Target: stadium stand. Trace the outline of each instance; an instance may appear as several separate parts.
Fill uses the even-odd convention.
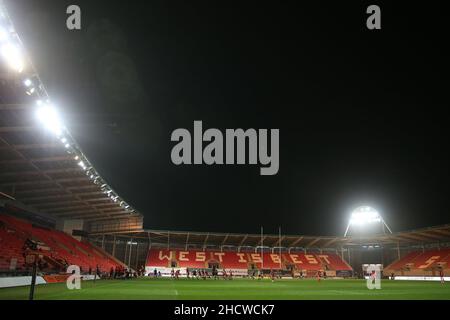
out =
[[[26,239],[32,240],[39,244],[39,251],[48,254],[46,261],[50,264],[48,268],[56,270],[61,267],[73,264],[80,266],[84,272],[90,270],[95,271],[97,267],[103,272],[107,272],[112,268],[123,267],[124,265],[107,254],[96,248],[90,243],[80,241],[61,231],[44,228],[37,226],[23,220],[6,215],[0,214],[0,271],[18,271],[26,269],[24,254],[25,254],[24,247]]]
[[[223,266],[229,269],[248,269],[248,261],[246,258],[246,253],[236,253],[236,255],[222,255],[222,266]]]
[[[449,269],[450,253],[450,249],[448,248],[437,250],[413,251],[396,261],[395,261],[385,268],[385,273],[391,273],[405,275],[434,275],[439,268]]]
[[[421,254],[414,259],[413,261],[413,265],[412,267],[420,269],[426,269],[432,267],[441,257],[442,259],[444,255],[447,255],[447,253],[443,251],[432,250],[430,251],[426,251]]]
[[[439,259],[438,263],[440,262],[441,264],[447,268],[449,268],[450,266],[450,250],[446,250],[448,251],[448,253],[444,258],[440,259]]]
[[[350,266],[337,255],[332,253],[321,254],[287,253],[278,254],[272,253],[264,253],[264,260],[261,253],[226,251],[175,250],[158,249],[150,249],[147,258],[146,266],[151,268],[156,267],[173,267],[196,268],[207,268],[211,263],[215,263],[219,268],[232,269],[244,269],[246,270],[254,268],[259,269],[285,269],[290,265],[299,270],[353,270]]]
[[[30,126],[30,105],[37,103],[23,83],[24,77],[33,77],[34,88],[41,99],[48,97],[44,87],[32,66],[19,75],[14,73],[5,64],[0,63],[0,174],[2,180],[0,186],[0,271],[27,271],[24,254],[24,245],[30,238],[38,244],[50,268],[60,268],[68,264],[78,264],[86,271],[97,266],[104,272],[115,266],[125,267],[118,259],[126,261],[131,268],[139,269],[142,265],[157,267],[206,268],[213,264],[222,268],[246,271],[253,268],[276,269],[282,268],[306,271],[311,274],[319,270],[352,271],[348,276],[358,275],[361,265],[370,261],[390,264],[384,271],[413,275],[435,274],[438,268],[445,268],[447,275],[450,263],[450,249],[417,250],[419,246],[431,248],[450,246],[450,224],[399,232],[352,236],[320,236],[277,234],[244,234],[144,229],[143,216],[115,192],[93,167],[69,132],[61,140],[50,134],[38,134],[38,127]],[[92,243],[77,240],[68,234],[53,229],[56,220],[74,220],[83,221],[83,227],[74,228]],[[176,248],[204,248],[197,250],[174,250],[152,249],[166,246]],[[20,218],[26,213],[33,216],[34,224]],[[262,255],[256,251],[264,245],[269,250]],[[282,248],[282,255],[269,253],[276,248]],[[8,31],[14,30],[13,25],[8,22]],[[234,251],[221,249],[234,246]],[[318,254],[328,250],[336,253]]]
[[[264,262],[262,266],[258,264],[258,268],[260,268],[262,267],[266,269],[281,269],[283,268],[283,264],[282,261],[283,261],[282,257],[278,254],[264,253],[263,256],[263,262]],[[280,263],[281,260],[281,265]]]
[[[324,269],[324,267],[316,257],[314,254],[296,253],[292,253],[287,255],[287,257],[291,263],[295,265],[297,269],[302,270],[319,270]]]
[[[197,251],[178,251],[177,259],[179,268],[180,267],[202,268],[205,268],[206,266],[207,261],[207,257],[206,253],[204,253]]]
[[[333,253],[327,253],[325,254],[321,254],[317,255],[318,259],[323,262],[322,263],[322,264],[327,266],[327,270],[348,270],[348,271],[352,270],[351,266],[344,260],[338,255]]]
[[[407,255],[395,261],[387,267],[384,269],[389,270],[398,270],[402,269],[402,268],[416,257],[422,253],[423,252],[416,251],[414,251],[407,254]]]

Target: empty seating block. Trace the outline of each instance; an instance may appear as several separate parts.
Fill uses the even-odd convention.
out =
[[[448,268],[450,261],[450,249],[445,248],[440,250],[414,251],[409,253],[400,259],[394,262],[384,269],[388,271],[388,272],[392,272],[404,270],[422,270],[422,271],[434,269],[442,265],[444,268]]]
[[[0,215],[0,270],[10,270],[11,259],[17,259],[17,268],[22,268],[25,264],[23,247],[26,239],[29,238],[44,244],[50,248],[49,252],[52,258],[59,261],[63,261],[69,265],[77,265],[81,267],[83,271],[94,270],[98,266],[100,270],[106,272],[113,268],[119,266],[123,267],[123,264],[97,249],[89,243],[81,242],[67,234],[63,232],[55,230],[38,227],[27,222],[7,215]]]

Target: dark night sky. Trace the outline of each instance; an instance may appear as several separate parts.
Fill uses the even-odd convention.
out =
[[[444,74],[448,66],[448,25],[444,10],[437,2],[417,7],[405,1],[396,7],[378,2],[382,11],[382,30],[370,31],[365,27],[367,3],[306,5],[264,6],[258,1],[232,6],[229,2],[191,1],[185,4],[163,1],[116,1],[8,0],[7,5],[24,42],[52,98],[60,108],[67,125],[95,167],[118,193],[145,215],[145,228],[158,229],[257,233],[261,224],[267,232],[276,232],[281,224],[284,233],[319,234],[340,234],[344,231],[351,208],[360,204],[370,204],[377,208],[395,231],[448,223],[449,165],[448,144],[448,73]],[[259,176],[259,166],[176,166],[170,161],[171,133],[175,128],[192,128],[194,120],[202,120],[205,128],[280,128],[280,172],[274,176]],[[82,11],[82,31],[68,31],[65,26],[65,9],[70,4],[78,4]]]

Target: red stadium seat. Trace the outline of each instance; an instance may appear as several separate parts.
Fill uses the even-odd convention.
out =
[[[334,253],[325,253],[323,254],[316,254],[317,257],[322,263],[323,264],[327,266],[329,270],[338,270],[342,271],[347,270],[352,270],[351,266],[346,263],[340,256]]]
[[[404,267],[409,263],[416,257],[422,253],[418,251],[414,251],[407,254],[407,255],[396,261],[384,269],[394,270],[398,270]]]
[[[150,252],[148,253],[146,265],[148,266],[159,267],[170,267],[170,264],[174,257],[175,257],[174,252],[167,250],[152,250],[154,249],[148,251]]]
[[[245,270],[250,269],[252,264],[259,269],[276,269],[285,268],[286,264],[295,265],[298,270],[351,270],[351,267],[336,254],[325,254],[321,255],[300,253],[283,254],[266,252],[263,256],[260,252],[211,251],[183,250],[151,249],[148,254],[146,265],[149,267],[170,267],[173,261],[177,267],[198,268],[207,268],[209,263],[213,262],[218,264],[219,268],[230,269],[240,269]]]
[[[411,269],[428,270],[443,264],[448,267],[450,262],[450,249],[443,249],[439,250],[415,251],[409,253],[400,259],[394,262],[384,269],[393,272],[406,268]]]
[[[429,250],[431,251],[426,251],[416,257],[412,260],[413,266],[414,268],[423,269],[429,268],[434,265],[443,258],[447,255],[444,251],[436,250]]]
[[[287,254],[284,255],[289,262],[290,263],[295,265],[297,269],[302,270],[319,270],[323,269],[323,267],[319,259],[313,254],[292,252],[293,253]]]
[[[81,242],[67,234],[63,232],[55,230],[38,227],[27,222],[7,215],[0,215],[0,270],[9,270],[11,259],[17,259],[17,267],[20,268],[24,267],[24,254],[23,247],[26,239],[28,238],[39,241],[50,248],[51,256],[55,259],[79,266],[86,272],[90,267],[94,272],[97,266],[102,271],[108,272],[111,268],[124,265],[104,252],[90,244],[85,242]]]
[[[207,268],[209,263],[217,263],[220,268],[233,269],[247,269],[250,260],[245,253],[209,251],[191,250],[183,251],[185,250],[175,250],[151,249],[148,254],[146,266],[155,267],[170,267],[172,261],[175,262],[178,267],[197,268]]]
[[[228,269],[248,269],[250,260],[247,253],[229,252],[231,254],[221,254],[220,256],[222,259],[222,267]],[[217,253],[216,256],[217,258]]]

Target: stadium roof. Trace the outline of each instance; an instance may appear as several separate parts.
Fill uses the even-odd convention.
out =
[[[362,236],[331,236],[283,235],[267,234],[247,234],[200,232],[176,231],[148,230],[129,232],[105,233],[92,233],[91,236],[101,236],[104,234],[120,236],[136,239],[149,239],[152,243],[161,244],[177,245],[184,244],[206,246],[210,245],[219,246],[246,246],[255,247],[259,246],[276,247],[323,248],[335,248],[351,246],[372,245],[406,245],[423,244],[450,241],[450,224],[389,234],[382,234]]]
[[[0,191],[25,204],[36,211],[52,215],[56,218],[82,218],[87,221],[128,217],[140,215],[120,205],[119,201],[114,201],[109,194],[103,191],[101,185],[94,182],[83,168],[79,166],[73,155],[68,153],[64,145],[56,137],[45,132],[38,125],[33,118],[34,114],[33,105],[29,103],[9,104],[2,103],[1,98],[0,103]],[[2,91],[4,87],[0,85],[0,96],[3,97]],[[4,75],[0,75],[0,81],[4,79]]]
[[[0,73],[0,191],[3,197],[18,201],[28,206],[36,213],[49,214],[56,218],[83,218],[86,222],[117,219],[141,216],[111,188],[94,168],[68,130],[55,113],[51,100],[37,72],[26,55],[23,45],[0,0],[0,42],[1,46]]]

